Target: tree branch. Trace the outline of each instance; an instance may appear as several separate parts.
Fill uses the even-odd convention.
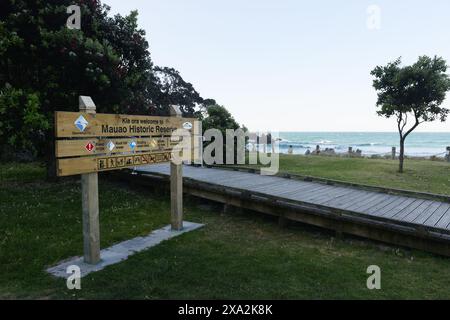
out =
[[[415,118],[415,124],[405,133],[404,138],[406,138],[420,123],[419,117],[418,117],[416,112],[414,109],[413,111]]]
[[[408,115],[409,114],[405,113],[405,118],[403,122],[402,131],[402,133],[404,129],[407,124],[408,116]]]
[[[400,138],[402,138],[402,130],[401,125],[402,117],[402,113],[398,113],[400,114],[397,117],[397,123],[398,131],[400,135]]]

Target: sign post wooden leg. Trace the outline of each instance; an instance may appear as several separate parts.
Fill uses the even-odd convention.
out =
[[[171,207],[171,226],[172,230],[183,230],[183,188],[182,163],[176,164],[172,161],[170,163],[170,185]],[[171,106],[170,110],[171,116],[181,117],[181,112],[177,106]]]
[[[82,203],[83,225],[84,258],[84,261],[89,264],[97,264],[100,260],[100,242],[99,219],[98,182],[98,174],[96,173],[81,174]],[[96,114],[96,106],[90,97],[79,96],[79,108],[80,112],[92,113]]]
[[[182,164],[175,164],[171,162],[170,164],[171,172],[170,183],[171,193],[170,191],[171,197],[171,226],[173,230],[183,230],[183,205],[182,174]]]
[[[83,223],[84,258],[85,263],[95,264],[100,261],[100,244],[99,221],[98,191],[98,174],[96,173],[81,174],[82,192],[82,201]]]

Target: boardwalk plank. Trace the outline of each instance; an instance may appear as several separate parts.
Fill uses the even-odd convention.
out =
[[[304,201],[306,201],[308,197],[317,194],[317,192],[322,192],[330,189],[330,186],[324,185],[316,185],[315,187],[300,192],[290,193],[285,194],[284,197],[295,200]]]
[[[382,213],[382,209],[390,205],[399,201],[400,200],[404,200],[400,197],[396,196],[389,196],[389,199],[378,204],[366,210],[365,213],[367,213],[373,215],[380,216]]]
[[[360,199],[364,197],[369,195],[370,193],[366,191],[354,190],[353,189],[352,193],[348,194],[345,195],[335,199],[332,199],[328,201],[322,203],[322,205],[326,205],[327,206],[340,208],[345,206],[348,205],[353,204]]]
[[[275,189],[279,187],[286,187],[288,188],[294,186],[291,184],[289,184],[285,181],[282,180],[276,181],[277,180],[270,182],[265,181],[261,181],[261,183],[259,183],[253,186],[247,187],[250,189],[248,190],[257,191],[261,191],[268,188]]]
[[[389,201],[390,197],[388,194],[381,194],[381,193],[374,197],[373,197],[371,201],[366,202],[363,204],[357,207],[354,211],[360,212],[362,213],[366,213],[366,209],[367,210],[383,202],[388,201]]]
[[[414,218],[413,222],[415,223],[422,224],[438,209],[441,204],[440,202],[434,201],[433,202],[429,207],[416,217]]]
[[[385,215],[390,213],[391,211],[399,206],[403,203],[409,199],[406,197],[399,196],[395,201],[379,209],[376,214],[378,216],[385,216]]]
[[[312,186],[308,183],[301,183],[303,184],[298,184],[298,186],[296,188],[288,190],[278,191],[274,194],[279,197],[285,197],[288,195],[292,195],[306,191],[311,189]]]
[[[414,220],[428,209],[433,205],[433,201],[423,201],[416,209],[412,211],[402,219],[405,221],[410,222],[414,221]]]
[[[260,185],[264,185],[268,183],[273,183],[273,179],[269,182],[263,179],[252,179],[250,178],[243,181],[241,180],[233,182],[229,182],[230,185],[237,188],[244,188],[255,187]]]
[[[436,225],[436,227],[441,228],[447,228],[450,223],[450,207],[443,215]]]
[[[294,197],[300,195],[298,194],[303,194],[305,195],[311,192],[313,192],[322,189],[327,186],[320,184],[312,184],[307,188],[302,189],[299,191],[295,190],[291,192],[287,192],[283,194],[283,197]]]
[[[336,188],[333,192],[321,195],[320,194],[316,197],[309,199],[312,201],[317,204],[321,204],[321,203],[335,199],[356,192],[352,189],[348,188]]]
[[[414,210],[418,208],[425,200],[421,199],[416,199],[407,206],[392,217],[393,218],[397,220],[404,220],[404,216],[405,217]]]
[[[344,209],[351,211],[357,211],[361,212],[362,211],[358,209],[368,205],[371,206],[376,204],[379,200],[385,196],[384,194],[378,193],[370,193],[368,197],[364,197],[364,199],[362,199],[349,206],[345,206]]]
[[[439,221],[447,211],[450,207],[450,204],[444,203],[440,203],[440,205],[436,211],[424,222],[425,225],[434,227]]]
[[[325,186],[325,187],[315,191],[306,193],[302,193],[301,196],[304,202],[305,201],[313,201],[313,199],[314,199],[321,196],[325,196],[330,197],[336,189],[332,186]]]
[[[277,191],[281,191],[292,192],[296,190],[296,185],[294,184],[287,184],[286,181],[280,181],[280,182],[269,184],[263,184],[253,187],[249,187],[248,190],[256,192],[264,193],[272,195],[276,195]]]
[[[291,185],[280,186],[276,189],[273,191],[274,195],[281,195],[286,194],[303,192],[304,191],[312,189],[310,188],[312,187],[307,185],[289,184]]]
[[[374,196],[374,193],[372,192],[367,192],[366,194],[359,197],[355,198],[340,206],[340,209],[346,210],[351,207],[355,207],[363,201],[364,201]]]
[[[401,211],[403,210],[417,200],[418,199],[412,198],[407,198],[404,202],[400,203],[397,207],[393,208],[389,211],[381,215],[382,217],[391,218]]]

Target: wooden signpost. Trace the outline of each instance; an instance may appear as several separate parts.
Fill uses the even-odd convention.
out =
[[[91,98],[81,96],[79,100],[79,112],[55,112],[55,134],[56,138],[55,153],[57,164],[57,176],[64,176],[81,174],[83,223],[84,255],[85,263],[96,264],[100,261],[100,239],[98,195],[98,172],[103,171],[121,169],[164,162],[171,162],[171,221],[172,229],[179,230],[183,229],[182,183],[182,163],[174,163],[173,148],[180,142],[172,137],[172,133],[178,129],[182,129],[190,135],[189,153],[195,163],[201,163],[201,122],[193,118],[182,118],[179,108],[175,106],[171,106],[171,117],[140,116],[130,115],[97,114],[95,105]]]

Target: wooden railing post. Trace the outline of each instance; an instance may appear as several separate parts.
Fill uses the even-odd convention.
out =
[[[84,255],[84,261],[89,264],[97,264],[100,260],[100,242],[99,219],[98,183],[98,173],[81,174],[82,207]],[[96,106],[90,97],[80,96],[79,99],[79,111],[82,112],[96,114]]]
[[[395,160],[396,154],[396,147],[392,147],[391,156],[392,160]]]
[[[172,230],[183,230],[183,181],[182,170],[183,172],[182,162],[177,164],[172,161],[170,163],[170,185],[171,207],[171,226]],[[181,118],[181,112],[178,106],[173,106],[173,104],[170,108],[171,117],[172,116]]]

